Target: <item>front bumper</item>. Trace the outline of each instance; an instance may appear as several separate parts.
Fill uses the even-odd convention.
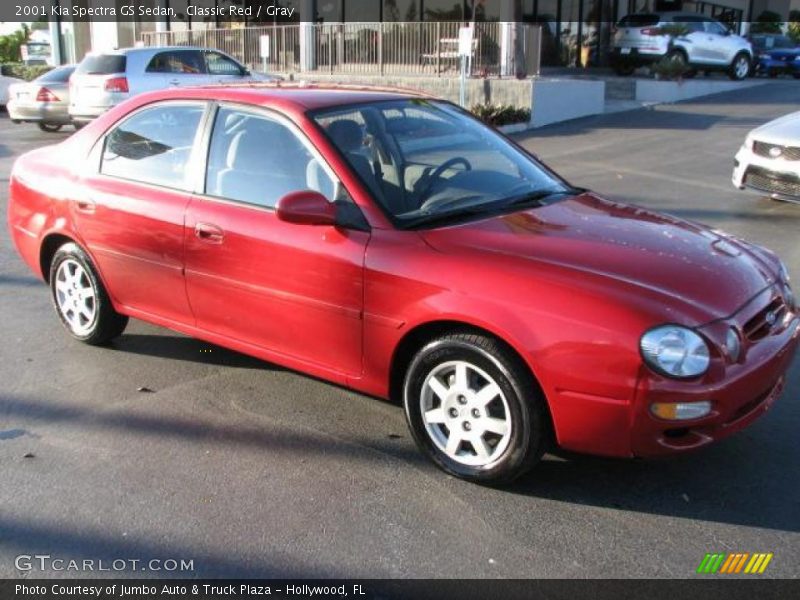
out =
[[[22,103],[12,100],[7,104],[7,110],[9,114],[9,118],[14,121],[33,122],[41,122],[59,124],[70,124],[71,120],[66,103]]]
[[[726,365],[722,378],[706,383],[691,383],[650,376],[642,378],[638,387],[631,433],[631,448],[633,456],[654,457],[695,450],[722,439],[746,427],[771,408],[783,390],[786,373],[791,364],[800,340],[800,320],[796,312],[789,312],[772,334],[746,347],[741,363]],[[692,402],[711,401],[713,411],[706,417],[689,421],[664,421],[649,413],[652,402]]]
[[[756,154],[749,148],[743,145],[736,154],[732,176],[732,184],[739,189],[750,189],[777,199],[796,201],[800,201],[800,161],[791,161],[760,156]]]
[[[755,73],[766,74],[800,74],[800,60],[785,60],[770,58],[760,58],[756,64]]]

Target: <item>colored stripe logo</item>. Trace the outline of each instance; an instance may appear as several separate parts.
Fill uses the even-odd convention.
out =
[[[763,574],[773,557],[773,553],[707,553],[696,570],[697,574]]]

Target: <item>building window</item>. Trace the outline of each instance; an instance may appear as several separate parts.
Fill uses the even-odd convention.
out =
[[[421,11],[421,5],[420,0],[383,0],[383,20],[391,22],[415,22],[420,19]]]

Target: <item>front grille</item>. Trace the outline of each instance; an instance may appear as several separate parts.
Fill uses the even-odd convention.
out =
[[[774,327],[781,323],[788,309],[784,300],[781,296],[776,296],[769,304],[746,323],[743,329],[744,336],[750,341],[753,342],[763,339],[771,332]]]
[[[791,175],[781,174],[757,167],[749,167],[746,173],[744,180],[745,185],[764,192],[792,196],[800,197],[800,178]]]
[[[800,147],[794,146],[784,146],[757,141],[753,142],[753,150],[756,155],[769,158],[777,158],[781,157],[788,161],[796,161],[800,160]],[[780,153],[773,156],[771,153],[776,151]]]

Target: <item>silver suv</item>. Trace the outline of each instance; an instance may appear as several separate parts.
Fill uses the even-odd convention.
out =
[[[89,53],[79,65],[70,79],[70,101],[69,112],[76,125],[90,121],[122,101],[142,92],[173,87],[202,85],[240,81],[270,81],[276,79],[267,75],[252,73],[244,66],[225,53],[212,49],[179,46],[175,47],[130,48],[98,53]]]
[[[753,56],[751,44],[744,38],[734,34],[722,23],[703,14],[687,12],[653,12],[632,14],[623,18],[616,26],[612,56],[612,65],[618,75],[631,75],[636,68],[656,62],[666,57],[685,63],[690,69],[686,74],[691,77],[699,70],[725,70],[733,80],[745,79],[750,73]],[[662,28],[673,26],[684,29],[685,33],[671,38]]]

